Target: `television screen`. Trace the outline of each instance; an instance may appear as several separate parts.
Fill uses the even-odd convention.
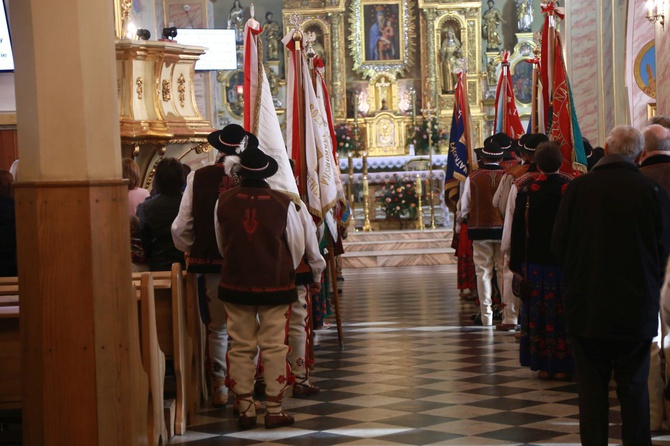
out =
[[[14,71],[14,62],[8,23],[8,19],[5,8],[4,2],[0,1],[1,6],[0,11],[0,71]]]
[[[195,70],[233,70],[237,69],[237,60],[235,34],[235,29],[178,29],[176,40],[179,44],[198,46],[205,47],[206,51],[196,63]]]

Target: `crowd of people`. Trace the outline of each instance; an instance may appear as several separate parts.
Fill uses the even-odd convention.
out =
[[[641,130],[628,126],[616,126],[608,135],[605,148],[594,148],[584,139],[588,165],[584,172],[566,168],[560,145],[543,134],[528,134],[515,141],[504,134],[493,135],[476,151],[480,167],[466,179],[457,208],[455,239],[458,258],[458,284],[463,299],[474,301],[480,310],[473,323],[515,333],[519,343],[519,363],[537,373],[539,379],[576,380],[579,395],[581,440],[584,445],[608,444],[609,381],[613,376],[621,406],[624,445],[651,445],[650,431],[662,429],[669,386],[664,385],[661,357],[670,352],[670,274],[665,275],[670,251],[670,118],[656,117]],[[278,162],[264,153],[257,138],[234,123],[209,135],[208,141],[218,152],[216,163],[192,172],[175,158],[163,158],[156,164],[152,193],[140,187],[140,171],[132,159],[123,159],[123,176],[128,179],[132,258],[136,270],[167,271],[175,261],[200,278],[208,337],[208,365],[214,406],[234,405],[240,430],[256,427],[259,392],[266,396],[265,428],[293,425],[294,418],[282,410],[282,399],[289,386],[296,397],[318,394],[319,388],[309,383],[310,296],[321,291],[325,263],[317,239],[317,229],[304,203],[270,187],[266,180],[278,171]],[[0,276],[17,276],[16,233],[12,173],[0,170]]]
[[[309,383],[310,296],[321,291],[322,274],[326,265],[319,249],[316,227],[303,202],[295,203],[287,194],[271,189],[265,180],[278,172],[278,162],[261,151],[258,139],[238,125],[232,124],[209,135],[208,142],[218,153],[215,164],[191,172],[175,158],[163,158],[156,164],[152,193],[139,187],[139,168],[132,159],[123,159],[123,174],[128,180],[131,229],[131,254],[135,270],[161,271],[170,269],[173,262],[181,263],[188,272],[199,275],[207,330],[209,376],[213,405],[220,408],[232,403],[241,430],[255,428],[261,404],[253,397],[265,396],[265,428],[274,428],[293,424],[294,418],[282,410],[283,394],[290,387],[295,398],[318,394],[321,389]]]
[[[584,145],[588,163],[586,172],[566,168],[560,145],[543,134],[527,134],[515,142],[503,133],[489,137],[477,152],[479,168],[467,177],[457,208],[456,241],[461,297],[479,305],[479,314],[473,318],[476,325],[493,326],[502,331],[514,331],[519,343],[519,363],[537,372],[538,379],[576,380],[579,395],[581,440],[584,445],[608,444],[609,382],[614,377],[622,415],[624,445],[651,445],[650,431],[663,428],[665,387],[661,362],[664,347],[663,338],[670,334],[670,277],[665,274],[670,248],[670,118],[654,117],[642,130],[629,126],[616,126],[608,135],[605,148],[593,148],[585,138]]]

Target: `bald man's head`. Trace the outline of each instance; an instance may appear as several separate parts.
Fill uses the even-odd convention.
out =
[[[653,152],[670,152],[670,129],[658,124],[653,124],[644,129],[643,133],[645,140],[645,146],[644,150],[648,156]]]

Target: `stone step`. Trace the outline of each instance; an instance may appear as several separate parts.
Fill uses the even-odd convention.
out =
[[[428,249],[447,249],[451,248],[451,238],[440,238],[438,239],[399,240],[373,242],[369,241],[353,242],[345,242],[345,252],[371,252],[405,250],[422,251]]]
[[[440,229],[412,230],[395,231],[355,232],[349,232],[347,239],[344,241],[345,245],[356,242],[372,242],[395,241],[409,240],[413,241],[429,239],[440,239],[451,240],[453,232],[451,229],[438,228]]]
[[[453,248],[438,248],[436,249],[382,251],[350,252],[345,252],[342,257],[342,264],[343,268],[363,268],[384,267],[407,266],[440,265],[456,264]]]

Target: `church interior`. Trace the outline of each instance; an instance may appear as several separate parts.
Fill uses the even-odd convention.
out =
[[[20,174],[14,174],[17,275],[0,278],[0,445],[330,445],[580,445],[579,400],[574,380],[546,380],[519,364],[519,341],[514,332],[472,324],[478,307],[459,293],[454,239],[459,183],[450,172],[452,134],[461,110],[469,110],[468,150],[481,147],[498,131],[499,84],[508,75],[516,112],[525,131],[538,123],[538,64],[548,3],[562,11],[551,16],[561,39],[569,88],[581,135],[594,147],[605,147],[608,133],[619,124],[642,129],[653,116],[670,116],[670,4],[668,0],[202,0],[3,0],[7,28],[0,17],[0,171],[10,171],[20,158]],[[160,161],[174,157],[194,172],[218,161],[207,135],[230,124],[255,125],[248,111],[261,108],[260,97],[245,97],[256,81],[248,69],[245,24],[254,18],[263,29],[257,38],[262,90],[267,87],[285,147],[290,155],[299,113],[294,110],[292,34],[298,31],[311,64],[318,59],[326,100],[335,173],[348,214],[341,231],[344,254],[327,260],[333,298],[328,320],[314,335],[310,379],[322,392],[309,398],[286,397],[283,407],[295,416],[295,425],[274,430],[239,430],[232,404],[214,408],[207,384],[205,327],[200,316],[198,281],[179,268],[150,274],[138,272],[129,261],[128,190],[121,159],[132,158],[139,168],[139,185],[151,193]],[[622,444],[621,410],[614,385],[610,390],[610,444]],[[670,445],[670,413],[652,433],[653,445]],[[398,208],[388,204],[404,193]]]

